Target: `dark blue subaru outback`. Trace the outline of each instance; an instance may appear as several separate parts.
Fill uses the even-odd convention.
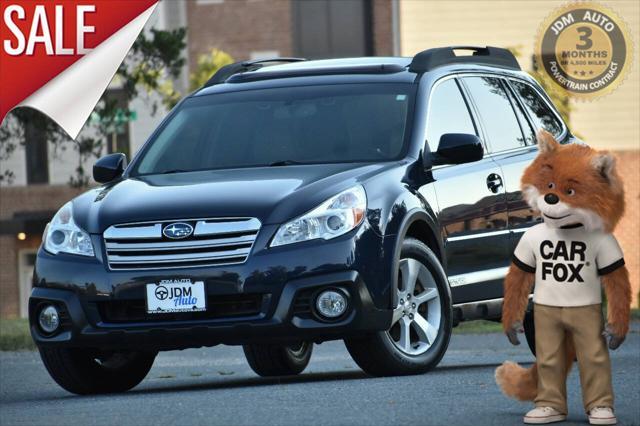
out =
[[[78,394],[125,391],[137,385],[148,372],[158,351],[223,344],[242,345],[250,366],[261,376],[298,374],[308,365],[314,343],[343,338],[356,364],[372,375],[421,374],[436,366],[446,351],[453,326],[464,320],[501,318],[502,284],[513,248],[524,231],[539,220],[524,202],[518,189],[521,172],[537,153],[535,131],[544,128],[566,143],[573,138],[541,87],[523,71],[509,51],[497,48],[456,47],[425,50],[412,58],[366,58],[310,61],[288,58],[231,64],[218,71],[209,82],[175,107],[128,166],[124,154],[107,155],[94,165],[94,179],[102,184],[64,205],[48,225],[37,259],[29,307],[31,331],[48,372],[65,389]]]

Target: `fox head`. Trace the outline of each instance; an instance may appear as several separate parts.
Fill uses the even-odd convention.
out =
[[[615,168],[615,158],[609,153],[595,150],[587,146],[576,144],[560,145],[549,132],[542,131],[538,134],[539,154],[529,167],[525,170],[521,182],[524,197],[532,208],[541,213],[545,223],[556,228],[579,223],[585,226],[587,231],[601,230],[607,232],[612,232],[622,216],[624,208],[624,192],[622,182]]]

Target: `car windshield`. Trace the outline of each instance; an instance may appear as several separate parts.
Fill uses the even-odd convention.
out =
[[[186,100],[145,147],[133,169],[131,176],[229,168],[348,162],[390,161],[401,157],[408,136],[416,86],[409,84],[379,84],[351,84],[273,88],[198,96]]]

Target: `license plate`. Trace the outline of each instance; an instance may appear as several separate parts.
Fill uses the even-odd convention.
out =
[[[158,313],[193,312],[206,311],[206,299],[204,281],[199,281],[193,282],[188,279],[181,279],[177,280],[163,280],[157,283],[150,283],[146,285],[147,305],[147,312],[151,314]]]

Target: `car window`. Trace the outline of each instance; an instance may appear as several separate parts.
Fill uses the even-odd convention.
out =
[[[511,83],[534,122],[539,129],[545,129],[556,137],[559,137],[562,133],[563,129],[562,125],[546,103],[532,86],[522,82],[512,80]]]
[[[521,129],[501,79],[490,77],[467,77],[463,79],[478,109],[488,141],[490,152],[497,152],[521,147],[526,145]]]
[[[441,135],[448,133],[456,133],[477,134],[476,130],[465,101],[455,80],[449,79],[436,86],[430,100],[428,108],[427,133],[427,141],[432,152],[436,151]]]
[[[399,158],[407,144],[416,88],[411,84],[379,84],[345,84],[325,86],[304,86],[263,89],[195,96],[186,100],[168,120],[145,148],[133,169],[133,175],[246,167],[259,167],[282,163],[296,163],[311,164],[349,162],[389,161]]]
[[[515,97],[512,90],[507,87],[507,91],[517,117],[527,145],[535,145],[537,142],[535,131],[531,125],[531,122],[527,118],[526,114],[523,110],[522,107]]]

